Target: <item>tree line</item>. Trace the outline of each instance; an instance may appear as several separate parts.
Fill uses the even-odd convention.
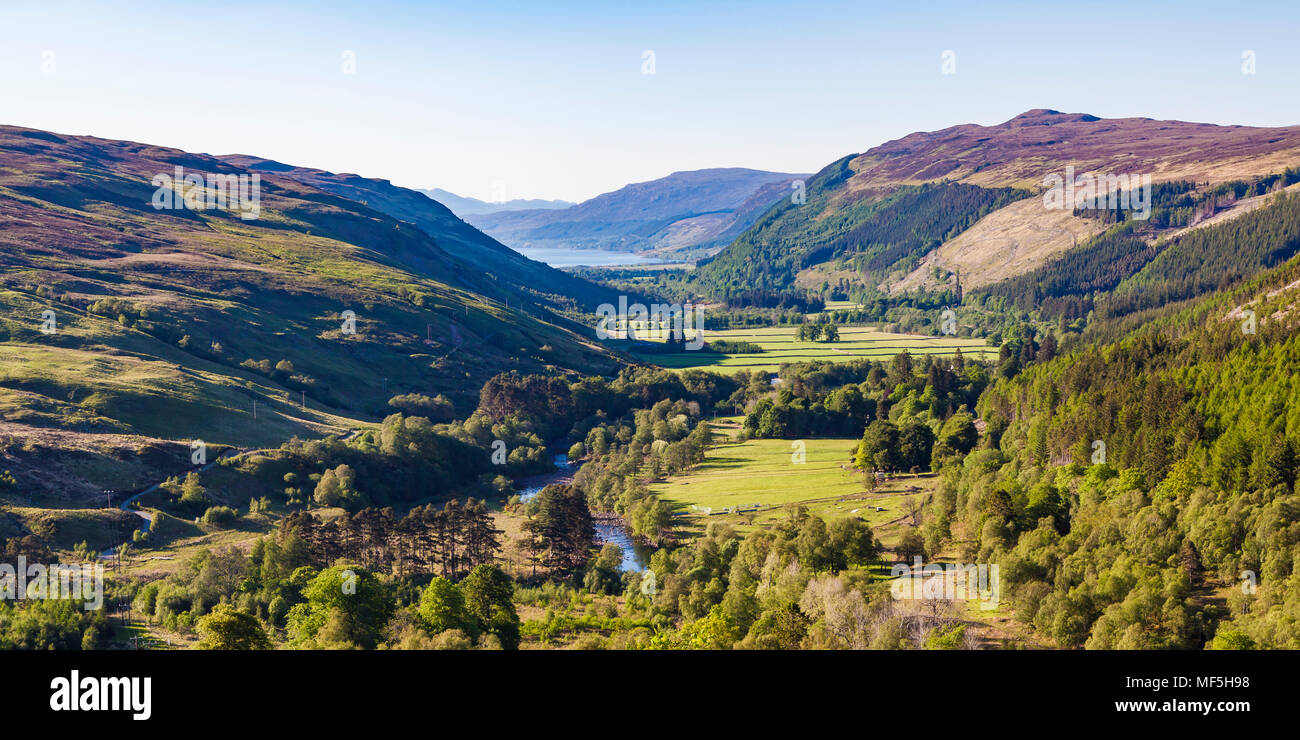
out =
[[[374,572],[398,574],[437,573],[445,577],[459,577],[478,565],[495,563],[501,552],[500,535],[484,502],[470,498],[463,504],[454,499],[446,502],[441,509],[429,504],[412,508],[405,516],[397,517],[392,508],[366,508],[325,521],[308,512],[294,512],[284,519],[279,530],[281,536],[297,535],[306,545],[307,563],[323,568],[341,558],[357,563]]]

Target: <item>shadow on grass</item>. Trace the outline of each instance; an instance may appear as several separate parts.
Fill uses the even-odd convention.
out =
[[[739,467],[752,461],[744,458],[724,457],[718,457],[716,458],[711,458],[705,463],[696,468],[694,472],[699,473],[706,473],[711,470],[718,468],[730,468]]]
[[[634,357],[643,362],[673,369],[685,369],[717,366],[729,357],[727,355],[701,351],[697,352],[667,353],[655,353],[635,352],[629,353]]]

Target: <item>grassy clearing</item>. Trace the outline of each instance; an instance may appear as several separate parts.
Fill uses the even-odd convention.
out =
[[[132,548],[122,565],[126,575],[148,581],[173,574],[203,549],[220,550],[232,547],[249,552],[255,540],[271,531],[274,519],[263,515],[242,516],[232,525],[225,528],[164,515],[157,537],[151,537],[149,544],[141,548]]]
[[[851,516],[862,518],[887,541],[903,515],[903,501],[930,493],[935,479],[927,477],[903,477],[889,481],[869,493],[861,475],[848,467],[857,439],[833,438],[828,439],[727,441],[710,448],[705,462],[686,474],[674,476],[651,487],[654,492],[677,508],[680,525],[689,533],[699,533],[711,522],[727,522],[744,531],[764,527],[786,516],[785,505],[804,504],[810,512],[829,520]],[[798,442],[803,444],[803,463],[795,462]],[[752,509],[756,503],[759,510],[723,514],[723,509]]]
[[[905,350],[915,355],[927,354],[950,355],[959,349],[968,358],[996,357],[997,349],[989,347],[982,339],[974,339],[890,333],[863,326],[839,326],[840,342],[800,342],[795,339],[796,325],[783,326],[712,331],[705,332],[705,339],[750,342],[761,346],[764,352],[752,354],[722,354],[706,351],[685,352],[677,354],[639,354],[638,359],[673,369],[700,368],[776,372],[781,364],[816,361],[844,362],[857,359],[886,360]]]

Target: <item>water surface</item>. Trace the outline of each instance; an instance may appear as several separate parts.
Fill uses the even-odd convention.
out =
[[[642,265],[663,264],[663,260],[639,255],[632,253],[598,249],[583,249],[552,247],[535,247],[511,248],[531,259],[542,262],[553,267]]]
[[[602,545],[608,543],[616,544],[622,549],[623,557],[620,570],[624,572],[632,571],[640,572],[645,569],[649,551],[635,542],[624,523],[611,521],[598,521],[595,526],[597,542]],[[518,491],[521,501],[527,502],[539,494],[544,487],[559,480],[568,479],[580,466],[569,462],[566,454],[559,453],[554,456],[555,471],[549,474],[531,477],[530,485]]]

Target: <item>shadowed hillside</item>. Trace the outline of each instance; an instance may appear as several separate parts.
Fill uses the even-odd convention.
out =
[[[259,217],[246,220],[233,210],[154,209],[157,174],[248,175],[249,171],[218,158],[148,145],[0,127],[0,413],[0,469],[13,468],[27,488],[50,489],[71,498],[111,485],[130,485],[148,476],[121,474],[121,459],[135,459],[142,449],[195,439],[241,447],[273,445],[293,435],[316,436],[372,422],[393,411],[386,401],[396,394],[443,395],[467,413],[485,379],[505,369],[610,372],[618,365],[608,353],[580,335],[581,327],[557,316],[550,296],[523,289],[504,274],[509,265],[559,275],[536,263],[473,253],[472,247],[508,251],[448,214],[445,230],[434,215],[417,224],[280,174],[261,172]],[[479,264],[501,258],[502,268],[495,276]]]

